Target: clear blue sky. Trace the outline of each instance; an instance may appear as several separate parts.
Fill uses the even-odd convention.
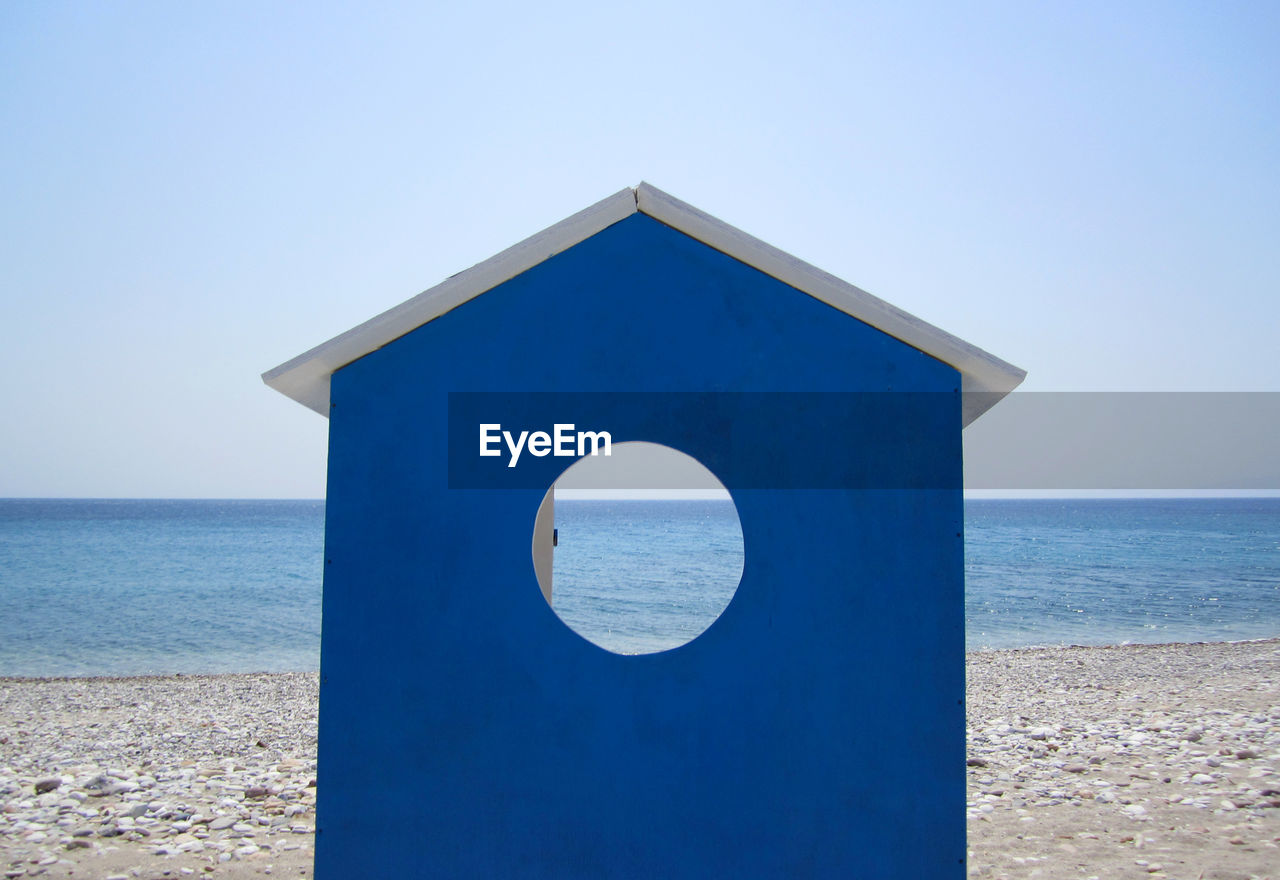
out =
[[[326,421],[262,385],[258,374],[623,187],[644,180],[1029,370],[1028,390],[1280,390],[1280,52],[1280,5],[1267,3],[785,3],[509,4],[62,3],[9,0],[0,18],[0,496],[317,497],[323,494]]]

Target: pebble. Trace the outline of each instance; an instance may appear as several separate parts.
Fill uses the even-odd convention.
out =
[[[53,777],[37,780],[34,784],[34,792],[38,795],[54,791],[61,786],[62,780],[57,777]]]

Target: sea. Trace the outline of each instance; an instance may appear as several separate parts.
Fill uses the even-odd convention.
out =
[[[324,502],[320,501],[0,499],[0,676],[41,677],[316,670],[319,663]],[[973,651],[1048,645],[1230,641],[1280,636],[1280,498],[1202,499],[970,500],[965,505],[966,643]],[[625,653],[664,650],[698,636],[731,600],[744,564],[741,534],[732,502],[680,500],[558,500],[553,607],[568,627],[609,650]]]

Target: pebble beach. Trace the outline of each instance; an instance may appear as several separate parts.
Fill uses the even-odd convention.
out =
[[[967,659],[969,875],[986,878],[1188,878],[1192,880],[1252,880],[1280,878],[1280,639],[1249,642],[1035,649],[970,654]]]
[[[318,679],[314,673],[110,678],[0,680],[0,870],[5,877],[139,878],[197,876],[311,876],[314,829]]]
[[[1280,639],[1234,643],[1029,649],[972,653],[967,656],[969,876],[989,878],[1191,878],[1195,880],[1280,879]],[[0,679],[0,872],[5,877],[131,878],[311,876],[316,770],[317,676],[301,673],[123,678]]]

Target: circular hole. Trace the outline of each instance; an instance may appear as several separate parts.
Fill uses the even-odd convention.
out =
[[[588,641],[617,654],[641,654],[658,652],[681,646],[703,633],[728,606],[742,577],[744,556],[743,536],[736,506],[722,483],[695,458],[666,446],[645,442],[613,443],[610,456],[584,457],[568,468],[547,491],[535,522],[533,546],[534,568],[544,597],[565,624]]]

